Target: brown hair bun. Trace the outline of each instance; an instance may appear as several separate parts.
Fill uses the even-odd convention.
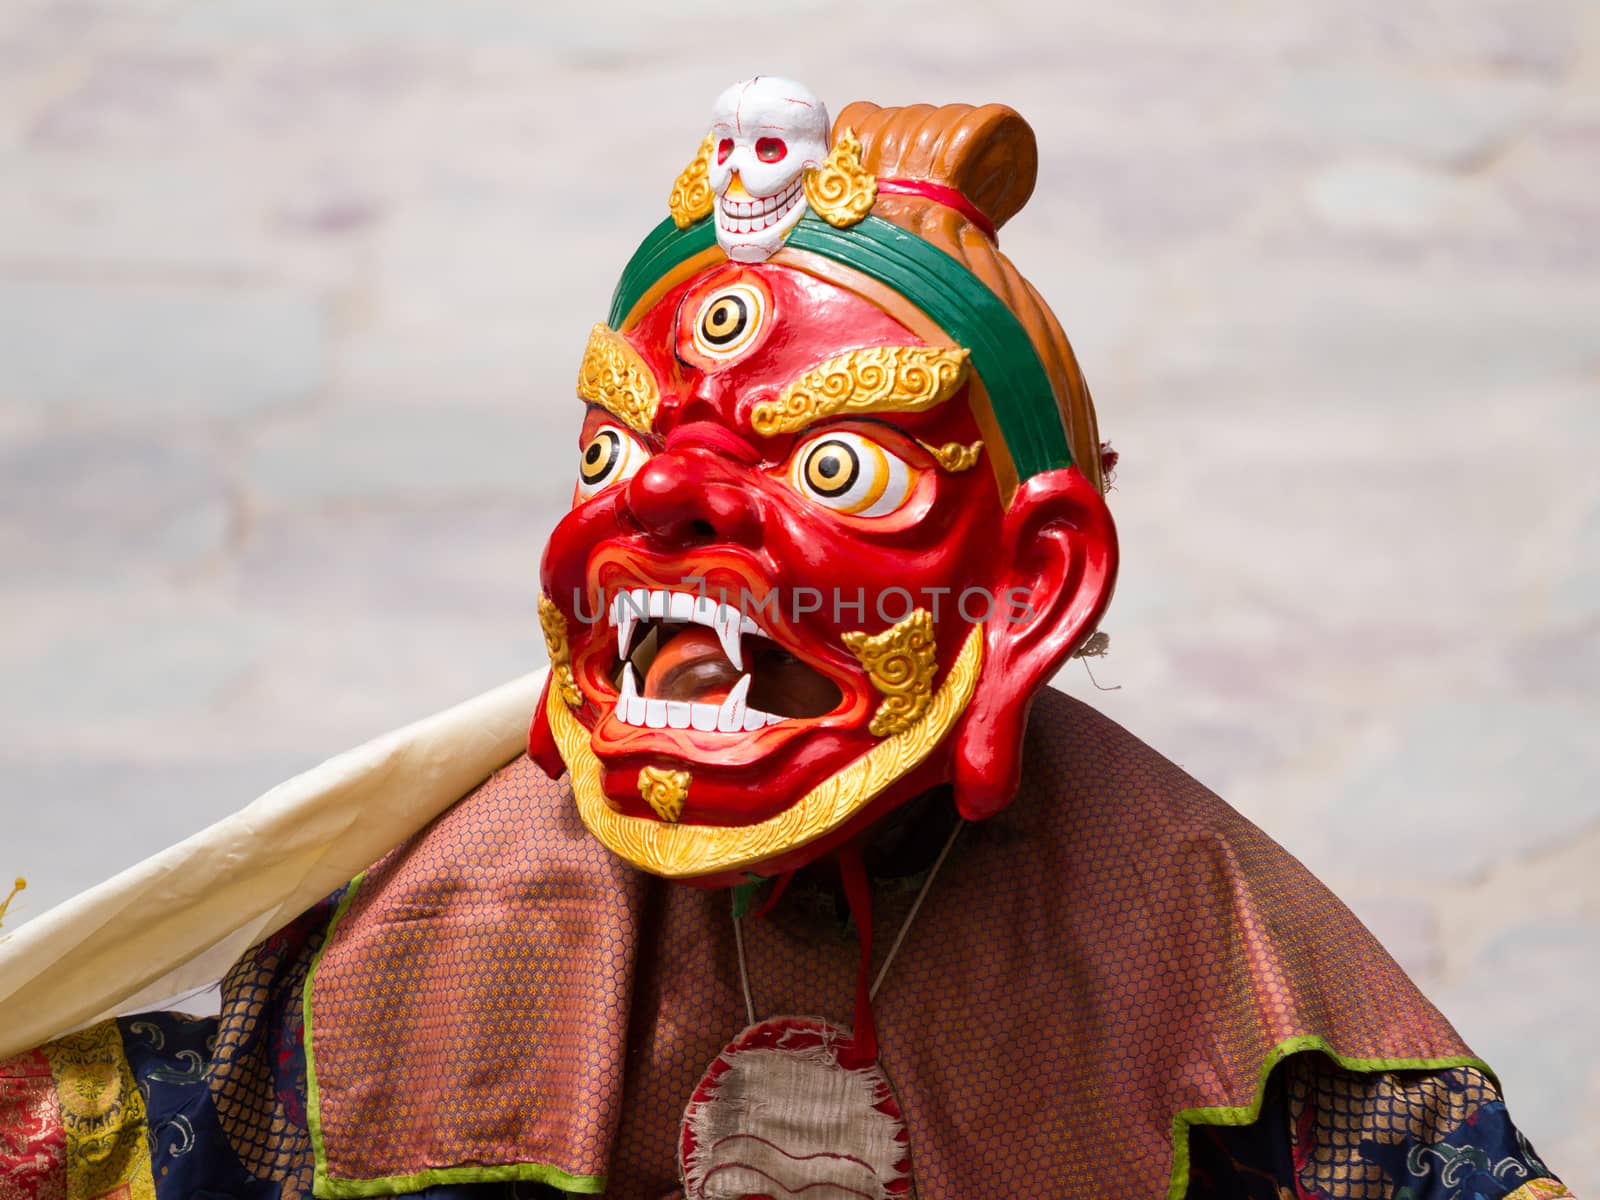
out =
[[[842,109],[834,123],[833,138],[850,128],[861,141],[863,167],[878,177],[926,181],[959,190],[997,229],[1024,207],[1038,178],[1038,147],[1032,129],[1016,111],[1001,104],[887,107],[859,100]],[[1011,309],[1028,334],[1050,378],[1074,463],[1098,488],[1104,488],[1098,431],[1092,400],[1064,331],[1044,301],[989,237],[962,212],[927,197],[881,193],[871,212],[925,239],[964,264]]]
[[[878,177],[923,180],[951,187],[965,195],[997,229],[1024,207],[1036,184],[1038,164],[1037,143],[1032,129],[1016,110],[1002,104],[933,106],[924,104],[897,108],[885,108],[861,100],[846,107],[835,122],[835,133],[849,126],[863,142],[863,166]]]

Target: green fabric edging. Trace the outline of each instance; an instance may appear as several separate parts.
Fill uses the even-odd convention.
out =
[[[308,968],[302,995],[303,1029],[307,1077],[307,1120],[314,1153],[313,1195],[327,1200],[384,1196],[442,1185],[503,1182],[539,1182],[573,1194],[598,1195],[605,1191],[607,1176],[575,1175],[546,1164],[522,1163],[431,1168],[413,1174],[367,1179],[338,1179],[328,1176],[320,1109],[320,1094],[316,1079],[313,1028],[312,987],[315,973],[337,927],[351,905],[366,874],[364,870],[352,880],[330,919],[324,938]]]
[[[302,991],[303,1038],[307,1077],[307,1108],[308,1128],[314,1151],[314,1194],[320,1196],[327,1181],[325,1148],[320,1119],[320,1095],[316,1079],[314,1045],[312,996],[315,973],[338,925],[348,910],[366,874],[364,869],[352,879],[334,912],[324,933],[322,944],[317,949],[308,968]]]
[[[957,259],[927,241],[882,218],[871,216],[845,229],[833,228],[808,210],[785,244],[826,257],[859,271],[907,297],[971,355],[972,364],[985,387],[1020,479],[1073,464],[1049,376],[1021,323],[993,291]],[[714,229],[709,217],[682,231],[668,218],[650,232],[626,265],[612,299],[609,324],[617,329],[642,295],[672,267],[716,245]]]
[[[546,1184],[571,1194],[598,1195],[605,1191],[606,1176],[576,1176],[543,1164],[526,1163],[489,1166],[467,1166],[431,1169],[408,1175],[366,1180],[330,1180],[318,1173],[314,1189],[315,1195],[330,1200],[354,1200],[358,1198],[395,1195],[435,1186],[506,1182],[534,1182]]]
[[[1482,1071],[1498,1084],[1498,1078],[1485,1061],[1469,1055],[1434,1058],[1353,1058],[1339,1054],[1322,1037],[1310,1035],[1291,1038],[1277,1045],[1263,1060],[1252,1101],[1246,1106],[1202,1107],[1182,1110],[1173,1119],[1174,1158],[1167,1200],[1183,1200],[1189,1181],[1189,1134],[1192,1126],[1240,1126],[1252,1124],[1259,1118],[1270,1073],[1285,1059],[1302,1052],[1320,1051],[1345,1070],[1361,1072],[1403,1070],[1438,1071],[1461,1067],[1472,1067]]]

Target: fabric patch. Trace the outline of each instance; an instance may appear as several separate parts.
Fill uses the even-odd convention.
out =
[[[570,1191],[600,1192],[622,1099],[624,1046],[644,878],[594,842],[577,817],[569,790],[524,758],[500,771],[471,795],[366,873],[332,930],[306,990],[319,1194],[368,1194],[378,1186],[397,1192],[453,1182],[544,1180]]]
[[[1189,1200],[1282,1200],[1286,1197],[1326,1200],[1391,1200],[1394,1196],[1434,1200],[1531,1200],[1567,1195],[1509,1119],[1496,1087],[1482,1072],[1468,1068],[1363,1074],[1344,1070],[1323,1055],[1307,1054],[1290,1059],[1273,1074],[1259,1119],[1249,1126],[1197,1130]]]
[[[910,1194],[906,1131],[887,1079],[876,1063],[860,1070],[840,1066],[840,1048],[849,1036],[821,1021],[784,1016],[748,1028],[715,1059],[687,1107],[681,1141],[681,1164],[688,1200],[731,1200],[774,1194],[888,1200]]]
[[[255,1179],[281,1184],[281,1200],[299,1200],[312,1194],[314,1161],[305,1105],[302,991],[312,956],[321,945],[332,905],[327,902],[259,944],[239,960],[222,982],[223,1004],[208,1083],[219,1123],[241,1166]]]
[[[0,1063],[0,1200],[66,1200],[66,1137],[49,1062],[40,1051],[32,1051]]]
[[[1448,1200],[1488,1200],[1512,1194],[1527,1182],[1550,1178],[1550,1170],[1538,1157],[1524,1135],[1511,1122],[1505,1105],[1497,1096],[1455,1128],[1431,1130],[1424,1138],[1393,1144],[1371,1141],[1362,1146],[1361,1155],[1378,1164],[1402,1191]]]
[[[157,1200],[201,1200],[206,1197],[224,1196],[231,1200],[281,1200],[278,1185],[256,1179],[245,1170],[219,1124],[207,1084],[207,1064],[216,1039],[217,1020],[169,1013],[151,1013],[122,1019],[124,1045],[130,1063],[146,1095],[150,1150]]]
[[[41,1049],[53,1074],[66,1140],[67,1200],[156,1200],[147,1135],[145,1102],[124,1052],[120,1030],[116,1022],[103,1022],[49,1044]]]
[[[1485,1105],[1500,1098],[1491,1081],[1478,1070],[1464,1069],[1417,1077],[1383,1074],[1365,1075],[1317,1068],[1309,1055],[1292,1062],[1288,1077],[1289,1102],[1298,1116],[1295,1154],[1302,1186],[1335,1200],[1389,1200],[1395,1183],[1380,1163],[1362,1152],[1363,1147],[1429,1146],[1475,1118]]]

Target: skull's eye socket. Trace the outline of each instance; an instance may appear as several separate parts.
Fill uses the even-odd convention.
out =
[[[761,326],[765,313],[765,301],[761,292],[748,284],[735,284],[718,290],[702,302],[694,319],[693,336],[695,347],[710,358],[731,358],[750,344]]]
[[[766,163],[774,163],[782,160],[787,152],[786,144],[782,139],[770,137],[764,137],[757,140],[755,147],[756,155],[759,160]]]
[[[719,141],[717,152],[717,160],[718,164],[725,163],[730,156],[734,148],[734,141],[730,138],[724,138]]]
[[[576,491],[576,502],[588,499],[604,488],[632,476],[649,457],[649,453],[630,434],[615,426],[605,425],[596,430],[580,452],[579,475]]]
[[[910,494],[913,477],[911,468],[902,460],[860,434],[841,432],[822,435],[802,445],[791,460],[790,481],[797,491],[823,505],[843,514],[866,517],[882,517],[899,509]]]

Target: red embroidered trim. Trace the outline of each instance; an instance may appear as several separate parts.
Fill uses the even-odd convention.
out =
[[[877,179],[878,194],[921,196],[958,211],[982,231],[991,242],[997,242],[997,233],[993,224],[976,205],[957,189],[923,180],[899,179]]]

